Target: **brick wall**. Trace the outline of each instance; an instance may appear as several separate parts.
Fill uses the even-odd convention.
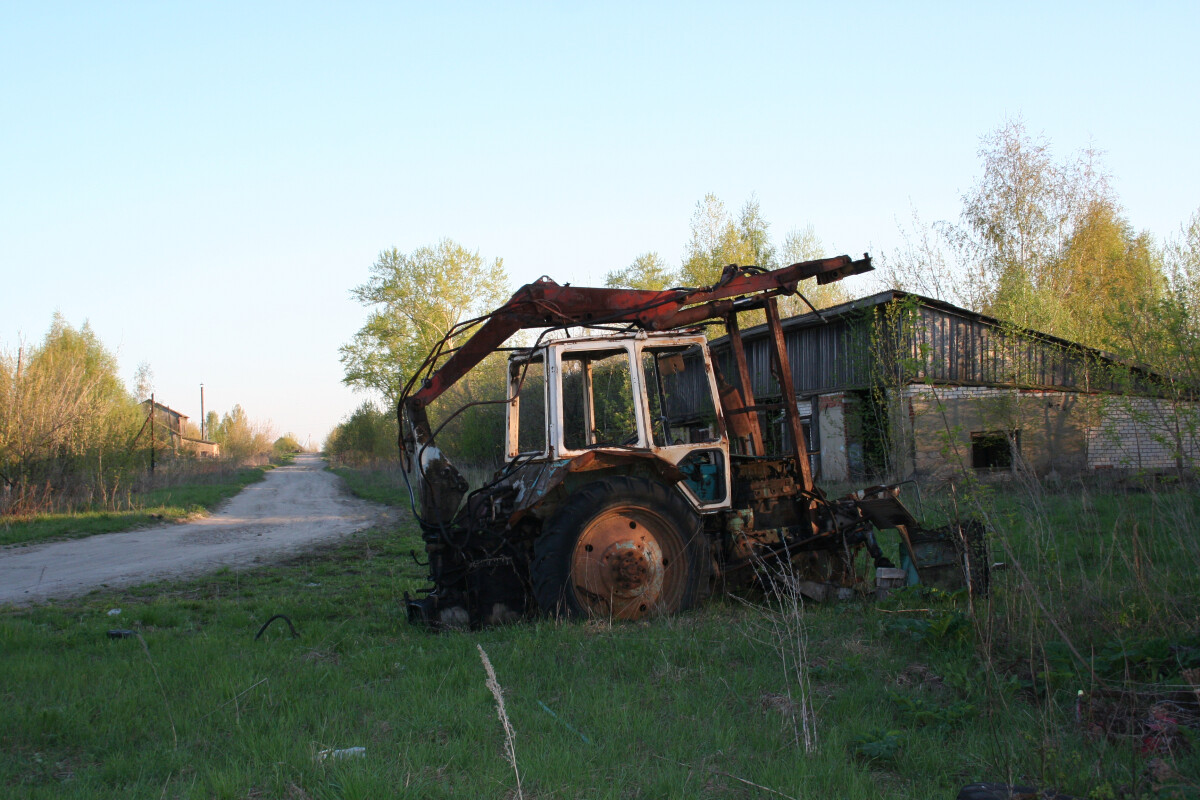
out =
[[[907,450],[902,461],[906,474],[934,478],[945,477],[956,472],[973,469],[972,452],[972,434],[1019,431],[1019,455],[1022,465],[1038,476],[1076,474],[1087,469],[1087,431],[1094,418],[1097,404],[1093,396],[1070,392],[1018,390],[970,386],[954,387],[910,385],[895,392],[898,402],[893,405],[893,427],[900,432],[898,445]]]
[[[1195,403],[1177,403],[1149,398],[1110,397],[1103,399],[1101,418],[1088,431],[1088,467],[1093,470],[1116,469],[1171,469],[1181,466],[1194,469],[1200,461],[1200,411]]]
[[[970,386],[942,388],[924,384],[907,386],[892,393],[892,417],[904,474],[936,478],[972,467],[971,433],[1019,431],[1021,462],[1039,477],[1054,474],[1065,476],[1104,469],[1171,469],[1180,464],[1191,469],[1200,465],[1200,405],[1145,398],[1091,395],[1074,392],[1019,390]]]

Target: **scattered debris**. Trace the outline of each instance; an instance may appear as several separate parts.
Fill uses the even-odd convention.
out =
[[[773,693],[764,693],[760,699],[760,705],[763,711],[775,711],[786,717],[794,716],[798,709],[798,705],[789,695]]]
[[[1164,687],[1158,691],[1117,688],[1100,688],[1087,692],[1080,690],[1077,694],[1075,710],[1076,723],[1091,736],[1116,742],[1134,740],[1137,748],[1143,755],[1157,755],[1182,752],[1190,748],[1189,740],[1200,727],[1200,711],[1190,691]]]
[[[915,688],[922,688],[940,692],[945,688],[943,678],[937,675],[929,666],[915,662],[909,664],[894,680],[895,685],[900,689]]]
[[[107,613],[108,616],[117,616],[122,613],[122,609],[118,608],[112,608]]]
[[[560,717],[542,701],[538,700],[538,704],[547,714],[560,723],[571,732],[579,736],[582,741],[587,744],[593,744],[587,736]]]
[[[316,760],[319,762],[327,760],[341,760],[349,758],[356,758],[365,757],[366,752],[366,748],[361,746],[357,746],[343,749],[327,749],[319,751],[316,756]]]
[[[1141,750],[1142,754],[1150,754],[1170,752],[1178,747],[1187,747],[1186,740],[1181,738],[1178,707],[1171,703],[1163,701],[1156,703],[1151,707],[1148,718],[1144,722],[1146,732],[1142,739]]]
[[[1162,757],[1155,757],[1148,760],[1145,767],[1145,775],[1152,783],[1155,791],[1160,791],[1164,788],[1182,783],[1186,783],[1187,779],[1176,770],[1174,766]]]
[[[884,567],[878,567],[875,572],[875,596],[877,600],[886,600],[890,595],[893,589],[900,589],[906,585],[907,577],[907,572],[903,569]]]

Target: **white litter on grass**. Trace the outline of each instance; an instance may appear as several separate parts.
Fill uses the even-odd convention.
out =
[[[316,759],[318,762],[328,760],[339,760],[347,758],[365,757],[366,748],[361,746],[342,749],[328,749],[317,752]]]
[[[107,613],[108,616],[119,616],[123,611],[119,608],[112,608]]]

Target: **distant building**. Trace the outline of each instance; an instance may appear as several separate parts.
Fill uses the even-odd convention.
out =
[[[218,443],[185,436],[185,430],[189,416],[155,401],[153,405],[153,418],[156,440],[163,443],[174,452],[184,451],[202,457],[215,458],[220,456],[220,447]],[[149,411],[152,400],[146,400],[141,405]]]
[[[793,381],[792,392],[803,416],[815,473],[827,482],[873,479],[939,478],[964,469],[996,475],[1025,469],[1040,477],[1077,475],[1107,470],[1150,471],[1195,469],[1200,458],[1200,411],[1193,397],[1170,392],[1166,378],[1098,350],[1012,325],[941,301],[898,291],[888,291],[823,310],[786,319],[782,324]],[[779,401],[779,390],[771,374],[766,325],[742,332],[748,367],[757,402]],[[712,342],[718,367],[730,384],[737,380],[728,336]],[[787,437],[781,411],[760,413],[764,431]],[[688,408],[671,408],[672,416],[688,417]]]

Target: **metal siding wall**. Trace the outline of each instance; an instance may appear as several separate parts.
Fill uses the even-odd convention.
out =
[[[685,356],[685,369],[677,380],[674,393],[668,397],[667,414],[673,419],[689,419],[697,415],[704,406],[700,399],[709,396],[709,388],[706,374],[703,368],[703,360],[699,355]]]
[[[1082,354],[1070,350],[1064,345],[1010,332],[991,323],[943,309],[923,305],[918,308],[917,325],[897,344],[900,358],[924,358],[924,372],[907,376],[912,380],[931,383],[1048,389],[1117,389],[1115,380],[1098,381]],[[870,364],[880,356],[872,351],[872,336],[865,317],[837,317],[828,323],[785,330],[785,339],[796,396],[868,388],[874,371]],[[778,393],[771,371],[767,336],[758,335],[744,343],[755,396],[770,397]],[[715,357],[726,380],[736,385],[738,377],[727,345],[719,349]],[[876,337],[877,349],[890,350],[889,337]]]

